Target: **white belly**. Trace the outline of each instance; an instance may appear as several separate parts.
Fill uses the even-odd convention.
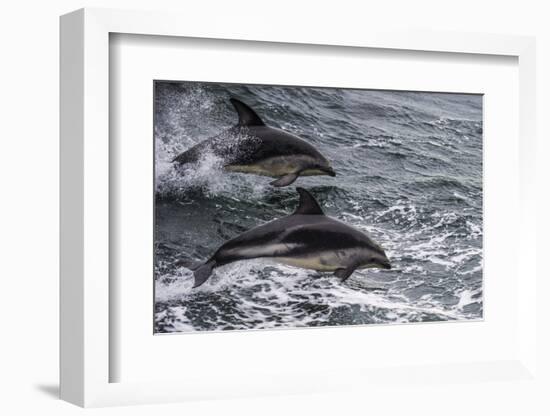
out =
[[[270,176],[274,177],[278,176],[282,176],[287,173],[282,174],[278,174],[270,171],[266,169],[262,166],[258,164],[254,164],[252,165],[228,165],[224,168],[229,172],[248,173],[265,176]]]
[[[345,263],[345,259],[338,257],[334,252],[328,252],[326,253],[321,253],[317,255],[311,255],[300,257],[278,257],[274,259],[275,261],[292,266],[319,271],[334,271],[337,269],[347,267]]]
[[[315,169],[301,170],[310,163],[314,163],[312,159],[304,156],[279,156],[266,159],[253,164],[245,165],[227,165],[225,169],[233,172],[250,173],[258,175],[277,177],[300,171],[302,176],[321,175],[324,173]]]

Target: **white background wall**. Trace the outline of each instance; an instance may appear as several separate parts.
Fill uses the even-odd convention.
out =
[[[105,0],[71,1],[65,0],[3,1],[0,11],[0,171],[2,197],[0,207],[1,330],[0,353],[0,414],[74,414],[83,410],[57,400],[58,366],[58,169],[58,16],[81,7],[102,7],[177,10],[195,14],[207,24],[209,14],[220,13],[230,19],[233,12],[281,21],[281,31],[288,25],[302,25],[307,32],[307,24],[325,24],[327,32],[336,31],[342,25],[370,26],[383,24],[402,27],[417,27],[449,30],[536,35],[538,43],[538,104],[540,216],[548,212],[548,166],[550,130],[546,123],[550,115],[550,14],[544,1],[467,0],[453,1],[404,0],[400,1],[268,1],[231,1]],[[434,386],[432,395],[418,394],[413,387],[409,393],[396,397],[389,386],[386,394],[372,397],[367,390],[363,396],[340,394],[325,396],[292,397],[93,410],[99,414],[149,414],[156,411],[171,414],[343,414],[348,413],[405,414],[550,414],[548,402],[540,397],[544,392],[514,387],[503,383],[468,389],[468,394],[457,397],[452,386]],[[541,218],[538,247],[543,263],[549,245],[542,235],[550,230],[548,220]],[[548,334],[541,331],[545,353],[541,354],[541,365],[548,369]],[[538,293],[547,293],[550,285],[544,282]],[[540,311],[548,318],[548,306],[541,304]]]

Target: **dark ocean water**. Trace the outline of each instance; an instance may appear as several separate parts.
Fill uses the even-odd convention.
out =
[[[482,318],[482,97],[477,95],[289,87],[156,82],[155,89],[156,205],[155,332],[278,328],[477,319]],[[326,214],[368,232],[385,250],[392,264],[392,270],[369,269],[357,271],[345,283],[332,275],[259,260],[238,262],[216,269],[210,280],[198,289],[191,289],[193,278],[189,266],[205,260],[224,242],[253,227],[293,212],[298,200],[295,186],[305,187],[315,195]],[[269,186],[270,178],[222,171],[222,161],[210,154],[183,176],[169,163],[177,154],[235,124],[238,118],[229,101],[231,96],[241,99],[255,109],[268,125],[285,129],[307,140],[331,161],[338,176],[302,177],[286,189]]]

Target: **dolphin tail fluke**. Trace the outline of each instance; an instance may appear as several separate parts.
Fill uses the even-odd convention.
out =
[[[206,282],[212,273],[213,269],[216,264],[215,260],[209,260],[209,261],[201,265],[194,270],[194,283],[193,288],[197,288]]]

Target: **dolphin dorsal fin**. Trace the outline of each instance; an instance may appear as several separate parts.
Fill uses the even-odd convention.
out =
[[[325,215],[315,199],[308,191],[300,187],[296,188],[300,196],[299,206],[293,214],[294,215]]]
[[[237,99],[231,97],[230,101],[234,107],[238,114],[239,119],[238,126],[264,126],[265,124],[261,119],[249,106]]]

